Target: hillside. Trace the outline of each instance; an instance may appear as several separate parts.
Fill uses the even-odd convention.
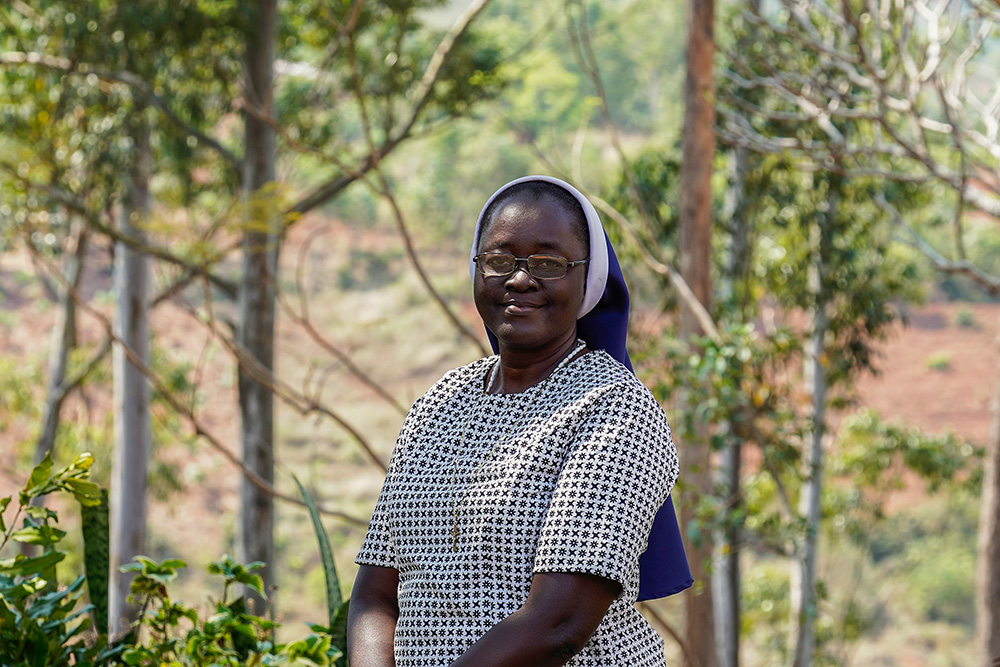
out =
[[[288,299],[279,326],[279,375],[286,383],[286,393],[315,397],[359,429],[385,462],[402,416],[323,350],[323,342],[336,345],[406,406],[445,370],[475,357],[480,353],[448,325],[424,295],[392,232],[362,231],[312,217],[296,227],[284,247],[282,286]],[[933,302],[908,311],[908,325],[899,325],[882,349],[879,375],[863,377],[856,386],[863,404],[932,432],[950,430],[983,445],[991,418],[990,403],[996,382],[999,305]],[[150,510],[150,555],[186,558],[192,566],[181,585],[184,597],[196,604],[219,592],[205,587],[202,564],[231,548],[238,478],[234,467],[204,439],[193,444],[176,443],[158,448],[155,474],[175,477],[179,492],[158,481]],[[297,473],[328,507],[366,521],[382,476],[351,438],[327,418],[301,414],[285,403],[279,410],[279,489],[292,493],[291,471]],[[232,453],[239,451],[234,374],[226,352],[187,311],[200,306],[200,289],[191,288],[177,301],[164,303],[152,317],[154,345],[168,364],[184,368],[199,388],[198,426]],[[0,324],[0,359],[17,372],[3,382],[24,381],[43,373],[54,314],[26,256],[0,256],[0,293],[3,297]],[[278,605],[289,622],[321,617],[322,601],[318,556],[303,510],[280,503],[276,538],[280,555]],[[92,426],[79,445],[98,454],[97,479],[107,479],[110,456],[106,445],[110,403],[107,370],[104,383],[67,403],[64,420]],[[9,406],[0,405],[0,424],[0,496],[13,492],[23,483],[31,448],[32,421],[12,414]],[[475,332],[481,331],[471,303],[464,255],[439,251],[424,258],[432,280]],[[354,567],[350,562],[363,534],[360,526],[332,518],[327,520],[346,588],[352,582]],[[114,311],[108,270],[88,272],[82,293],[94,309],[108,317]],[[99,321],[87,314],[81,315],[81,341],[93,347],[103,337]],[[189,438],[191,425],[158,412],[158,431]],[[294,323],[288,312],[302,313],[300,295],[308,298],[312,330]],[[92,266],[107,265],[107,248],[92,248]],[[901,505],[920,497],[923,491],[915,485],[898,496]],[[212,310],[221,331],[226,331],[224,308]],[[74,512],[67,508],[64,519],[72,525]]]

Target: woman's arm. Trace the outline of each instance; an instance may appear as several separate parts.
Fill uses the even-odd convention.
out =
[[[347,635],[347,651],[352,667],[395,667],[393,647],[395,629],[399,614],[398,601],[399,571],[393,568],[361,565],[353,587],[349,608]]]
[[[522,607],[495,626],[463,654],[451,667],[557,667],[563,665],[586,645],[621,589],[617,582],[595,575],[575,573],[539,573],[534,575],[528,597]]]

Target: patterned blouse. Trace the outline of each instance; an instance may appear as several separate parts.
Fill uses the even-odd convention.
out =
[[[576,359],[551,375],[547,383],[516,394],[484,394],[485,379],[498,357],[484,358],[449,372],[413,405],[403,424],[367,535],[356,562],[399,570],[399,611],[394,646],[397,667],[448,666],[493,626],[518,609],[526,600],[534,572],[592,573],[618,582],[623,587],[586,647],[566,664],[574,666],[665,666],[662,640],[634,607],[638,589],[638,564],[655,514],[678,478],[678,461],[665,416],[649,390],[605,351],[594,351]],[[458,505],[458,536],[453,549],[454,503]]]

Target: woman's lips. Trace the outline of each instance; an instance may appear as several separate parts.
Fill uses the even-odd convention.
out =
[[[504,303],[505,309],[505,313],[511,315],[521,315],[530,313],[541,307],[541,304],[519,301],[509,301]]]

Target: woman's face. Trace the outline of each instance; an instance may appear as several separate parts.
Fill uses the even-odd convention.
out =
[[[576,320],[584,295],[587,264],[570,267],[566,276],[558,279],[538,280],[528,273],[524,262],[519,262],[513,274],[503,277],[486,277],[477,269],[474,282],[475,305],[486,326],[499,340],[502,346],[528,351],[556,346],[576,337]],[[577,230],[579,222],[556,202],[546,196],[534,202],[518,196],[496,211],[494,220],[481,240],[478,253],[505,252],[521,258],[534,254],[560,255],[571,261],[586,259],[586,247]]]

